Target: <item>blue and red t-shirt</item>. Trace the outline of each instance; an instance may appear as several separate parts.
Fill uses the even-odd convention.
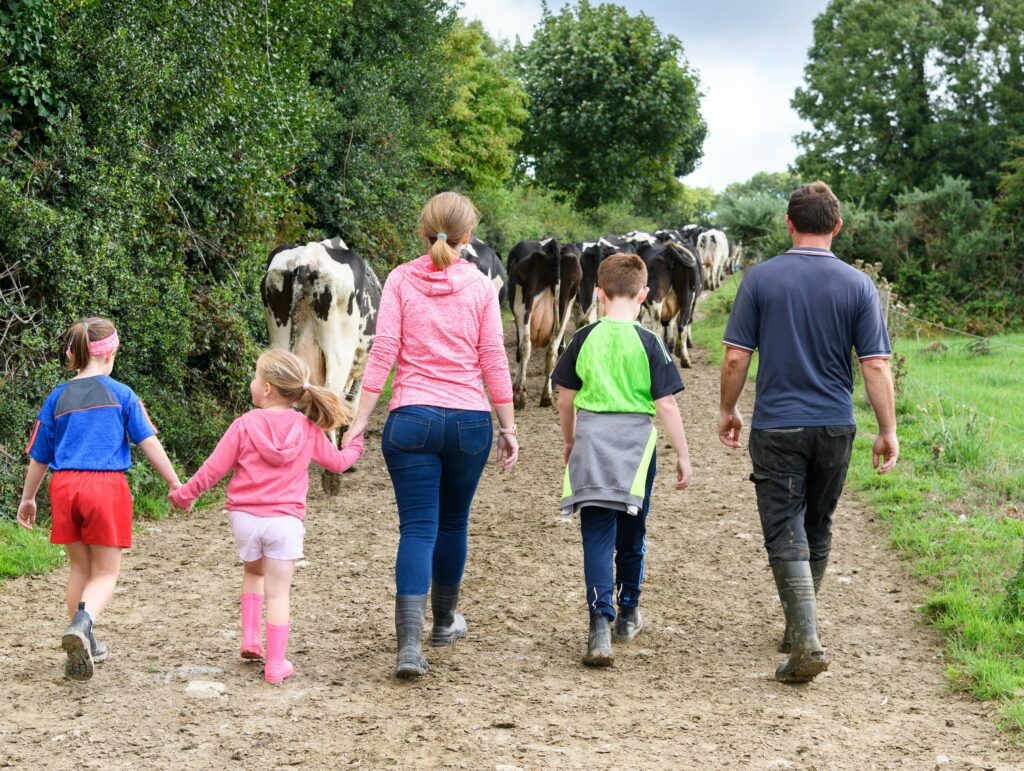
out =
[[[763,429],[806,426],[855,425],[852,396],[853,380],[851,349],[855,349],[859,359],[888,358],[892,351],[875,286],[866,274],[839,260],[827,249],[800,247],[766,261],[746,271],[733,304],[723,340],[726,346],[759,352],[752,428]]]
[[[129,441],[138,444],[157,433],[139,397],[127,386],[107,376],[94,376],[69,380],[52,391],[45,401],[37,417],[26,452],[36,461],[47,464],[53,470],[124,471],[131,467],[131,461]]]

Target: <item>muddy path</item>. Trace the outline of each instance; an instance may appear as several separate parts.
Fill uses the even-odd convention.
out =
[[[762,549],[747,456],[727,451],[716,440],[717,372],[698,351],[681,399],[697,479],[690,490],[677,494],[671,487],[672,452],[662,449],[648,534],[647,576],[642,600],[647,628],[604,672],[581,666],[587,626],[578,524],[557,521],[560,439],[555,411],[531,406],[519,418],[524,455],[509,477],[487,469],[472,514],[463,607],[471,635],[452,649],[428,650],[430,674],[415,683],[393,680],[393,562],[398,533],[393,496],[379,449],[381,414],[370,432],[367,454],[337,500],[314,493],[307,522],[307,561],[296,571],[291,657],[297,673],[281,687],[263,683],[259,666],[238,659],[240,573],[226,516],[216,509],[161,523],[140,522],[135,548],[126,555],[119,591],[97,628],[112,655],[87,685],[64,680],[60,643],[64,569],[44,577],[8,581],[0,590],[0,766],[30,769],[97,768],[514,768],[1024,769],[1024,752],[999,738],[991,707],[947,691],[940,641],[913,610],[923,594],[885,544],[885,535],[862,506],[847,496],[839,508],[833,557],[821,596],[822,637],[834,660],[830,671],[808,686],[781,685],[772,679],[783,618]],[[533,377],[529,399],[534,406],[540,393]]]

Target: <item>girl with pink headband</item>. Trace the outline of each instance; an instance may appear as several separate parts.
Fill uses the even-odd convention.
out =
[[[78,373],[50,393],[37,416],[26,451],[31,457],[16,521],[31,530],[37,517],[36,495],[48,468],[54,472],[50,479],[51,543],[65,545],[70,564],[66,598],[70,622],[61,639],[66,655],[65,674],[74,680],[88,680],[93,675],[94,665],[108,658],[107,646],[96,641],[91,628],[112,597],[119,573],[122,550],[131,546],[133,505],[125,473],[131,465],[129,441],[136,443],[173,491],[181,485],[139,397],[127,386],[110,377],[120,339],[111,321],[93,317],[79,320],[66,332],[66,369]]]

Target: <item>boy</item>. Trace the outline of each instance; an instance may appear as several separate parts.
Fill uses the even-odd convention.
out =
[[[552,381],[559,386],[558,412],[565,443],[563,458],[566,468],[561,507],[565,515],[579,510],[584,553],[584,569],[590,618],[588,648],[582,662],[591,666],[610,666],[613,662],[611,621],[615,621],[615,642],[630,642],[643,627],[638,602],[644,570],[646,524],[656,464],[655,448],[657,436],[651,417],[657,414],[678,456],[676,489],[685,489],[693,479],[684,430],[674,394],[684,389],[678,370],[660,338],[635,321],[648,292],[646,266],[637,255],[615,254],[602,261],[598,273],[598,298],[606,310],[604,318],[577,331],[552,373]],[[619,608],[618,618],[613,603],[613,552],[616,573],[615,592]]]

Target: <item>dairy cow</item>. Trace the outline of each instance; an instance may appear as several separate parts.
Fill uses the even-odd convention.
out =
[[[368,353],[373,341],[382,288],[380,282],[364,259],[337,237],[323,241],[299,245],[288,244],[278,247],[270,253],[266,272],[260,286],[271,347],[290,350],[307,362],[312,372],[312,382],[324,386],[353,403],[353,410],[357,409],[360,388]],[[338,475],[325,473],[323,483],[327,493],[336,494],[340,488]],[[332,441],[338,441],[335,432],[331,432]]]
[[[464,257],[475,265],[492,283],[498,293],[499,304],[506,301],[508,279],[500,258],[496,251],[486,243],[473,237],[465,248]]]
[[[640,250],[640,255],[647,267],[649,292],[644,306],[650,315],[654,330],[659,332],[659,327],[667,348],[679,357],[681,366],[687,368],[691,366],[689,347],[692,343],[690,336],[690,327],[702,285],[701,261],[695,251],[687,245],[672,241],[664,243],[645,244]]]
[[[516,324],[516,355],[517,367],[513,385],[515,409],[525,408],[527,368],[534,348],[546,348],[543,389],[539,406],[549,406],[553,403],[550,376],[555,364],[559,348],[564,337],[572,305],[576,299],[582,272],[580,266],[579,249],[571,244],[563,245],[551,237],[540,241],[527,240],[517,243],[509,253],[507,261],[509,284],[509,302]]]
[[[578,310],[580,317],[580,323],[594,323],[603,312],[598,306],[598,299],[596,294],[598,271],[601,262],[612,254],[621,253],[635,254],[638,250],[628,241],[616,235],[606,235],[593,241],[584,242],[580,245],[581,251],[580,261],[582,273],[578,293]]]

